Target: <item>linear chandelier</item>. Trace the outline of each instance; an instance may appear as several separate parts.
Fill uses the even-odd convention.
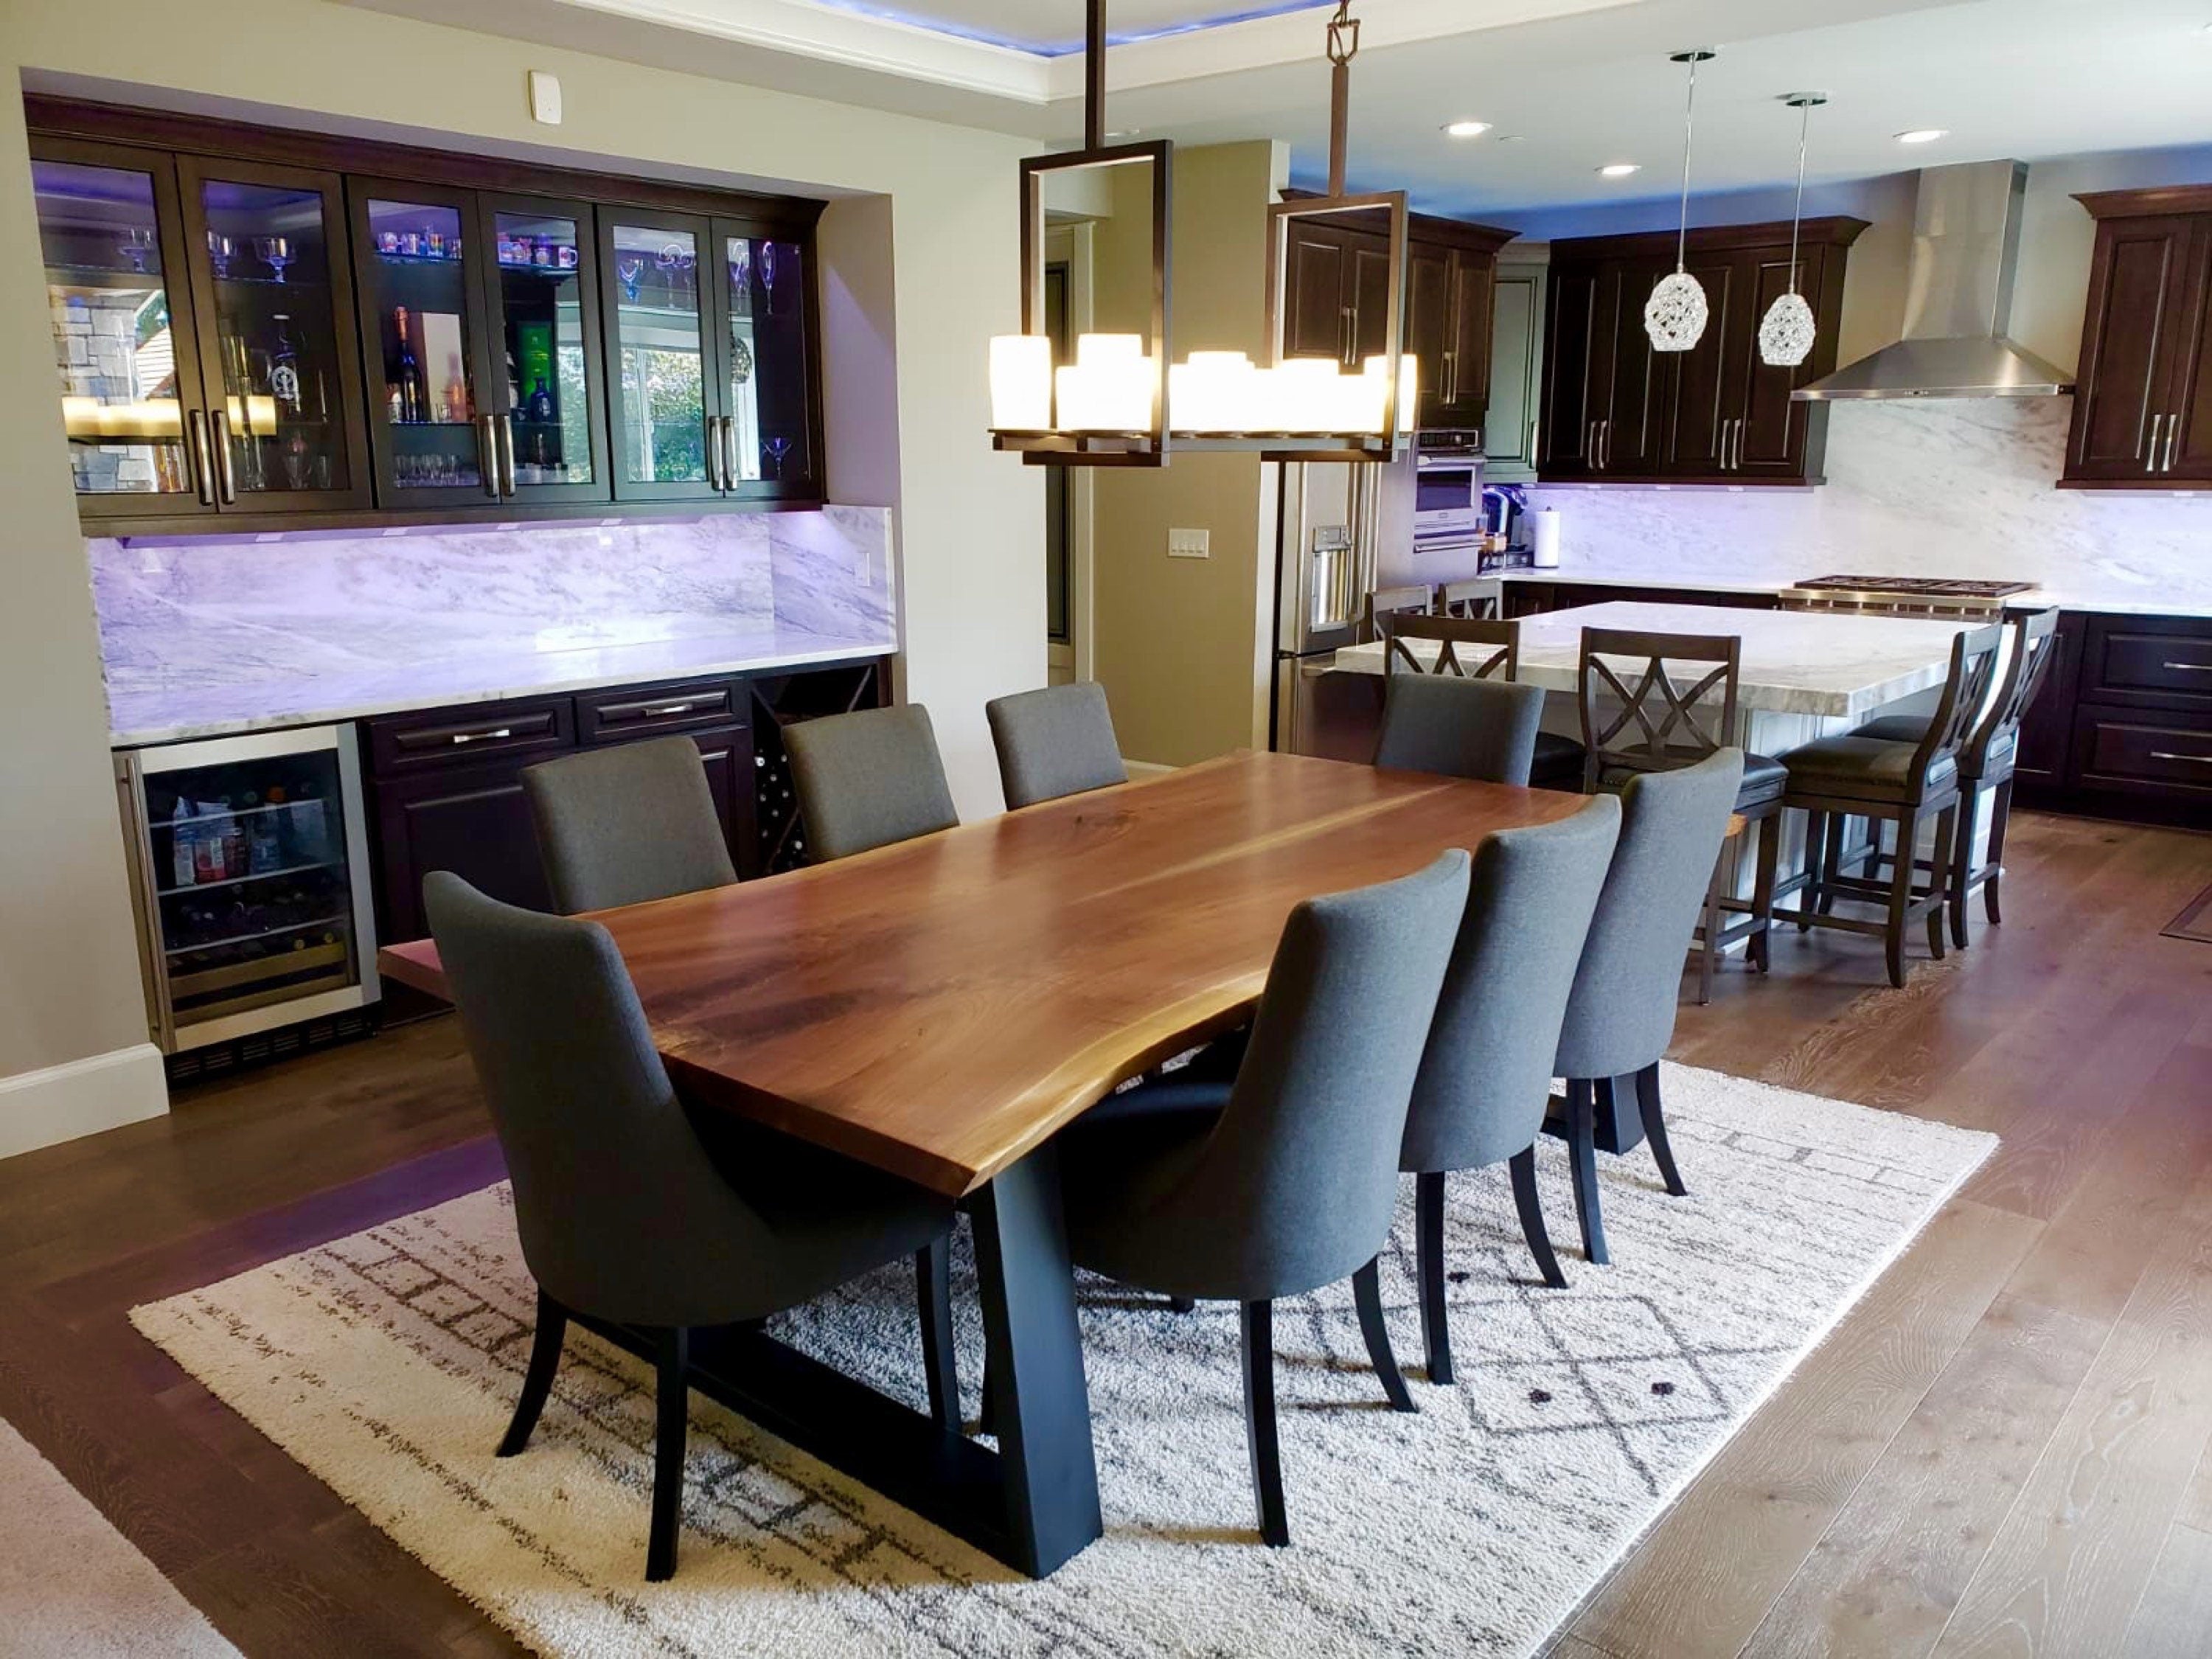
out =
[[[1199,350],[1170,365],[1171,143],[1104,143],[1104,0],[1087,0],[1085,148],[1021,162],[1022,334],[994,337],[989,356],[994,446],[1042,465],[1164,465],[1173,450],[1255,453],[1279,460],[1382,460],[1401,453],[1409,440],[1418,396],[1418,363],[1404,352],[1410,215],[1405,192],[1346,193],[1350,64],[1358,48],[1359,23],[1350,16],[1352,0],[1340,0],[1328,28],[1328,56],[1333,70],[1329,193],[1271,205],[1266,283],[1269,362],[1256,365],[1243,351]],[[1152,169],[1151,334],[1088,333],[1077,339],[1072,362],[1056,363],[1044,320],[1044,180],[1056,174],[1138,166]],[[1380,214],[1389,220],[1386,317],[1382,349],[1347,373],[1333,359],[1286,357],[1283,349],[1290,239],[1295,222]]]

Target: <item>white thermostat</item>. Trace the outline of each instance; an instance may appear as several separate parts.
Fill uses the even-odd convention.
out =
[[[533,119],[542,124],[559,125],[562,118],[562,89],[557,77],[550,72],[532,70],[528,73],[528,91],[531,112]]]

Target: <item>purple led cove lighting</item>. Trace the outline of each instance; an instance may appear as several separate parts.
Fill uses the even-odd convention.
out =
[[[1085,47],[1080,35],[1062,40],[1025,40],[926,15],[896,6],[870,3],[866,0],[815,0],[823,6],[1031,55],[1052,58],[1079,54]],[[1333,3],[1334,0],[1276,0],[1275,3],[1250,4],[1185,22],[1139,30],[1109,33],[1109,45],[1118,46],[1164,38],[1319,8]]]

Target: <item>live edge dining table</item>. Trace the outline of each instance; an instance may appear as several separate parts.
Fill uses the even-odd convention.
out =
[[[1000,1450],[939,1431],[927,1416],[751,1328],[695,1337],[692,1384],[757,1424],[1030,1576],[1048,1575],[1101,1534],[1102,1522],[1071,1265],[1062,1223],[1054,1135],[1123,1081],[1249,1018],[1287,914],[1304,898],[1403,875],[1493,830],[1554,821],[1580,808],[1580,797],[1269,753],[1243,753],[769,878],[597,914],[625,960],[675,1086],[695,1109],[723,1109],[872,1165],[963,1204],[971,1214]],[[380,970],[421,992],[446,995],[435,945],[426,939],[380,951]],[[611,1341],[649,1352],[635,1334],[594,1324]]]

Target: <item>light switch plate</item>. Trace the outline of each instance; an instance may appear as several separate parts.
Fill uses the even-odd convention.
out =
[[[1210,532],[1205,529],[1172,528],[1168,532],[1168,553],[1170,557],[1202,559],[1210,557]]]
[[[542,125],[560,125],[562,119],[562,88],[557,77],[550,72],[532,70],[528,73],[528,95],[532,118]]]

